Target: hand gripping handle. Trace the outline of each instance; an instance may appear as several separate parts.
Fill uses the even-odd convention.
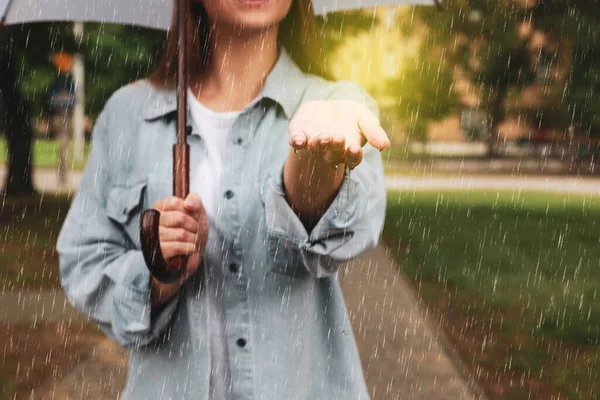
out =
[[[165,283],[170,283],[176,281],[182,276],[186,269],[188,256],[179,256],[166,260],[161,250],[159,236],[159,232],[160,212],[155,209],[149,209],[142,212],[140,223],[140,236],[142,252],[147,266],[153,276],[159,281]],[[189,192],[189,145],[178,143],[173,146],[174,168],[174,176],[173,187],[174,195],[181,198],[185,198]]]
[[[159,228],[160,212],[154,209],[149,209],[142,212],[140,227],[140,235],[142,252],[147,266],[153,276],[159,281],[163,283],[171,283],[179,280],[185,271],[187,263],[187,257],[180,256],[165,260],[161,250],[158,230]]]

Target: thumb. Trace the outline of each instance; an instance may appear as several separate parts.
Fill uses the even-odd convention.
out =
[[[367,142],[380,151],[386,150],[391,144],[390,140],[384,130],[381,126],[377,118],[368,111],[358,117],[357,122],[359,129],[367,141]]]
[[[201,199],[198,194],[193,193],[189,193],[184,202],[184,208],[187,212],[194,213],[204,209],[202,204]]]

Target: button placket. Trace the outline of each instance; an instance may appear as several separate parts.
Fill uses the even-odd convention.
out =
[[[253,379],[251,333],[248,286],[249,278],[243,262],[243,255],[239,244],[233,238],[237,237],[241,228],[241,218],[240,214],[245,193],[240,188],[242,184],[241,180],[247,150],[251,140],[252,130],[252,111],[241,115],[234,126],[229,140],[232,157],[230,163],[224,165],[223,181],[227,186],[223,187],[223,203],[224,217],[230,222],[226,230],[232,239],[229,256],[226,260],[224,278],[230,288],[227,304],[227,313],[231,319],[236,321],[235,325],[228,326],[227,335],[232,359],[236,359],[236,363],[232,363],[232,376],[238,378],[240,391],[252,398],[252,387],[251,383]]]
[[[256,125],[255,121],[257,117],[254,109],[246,111],[240,115],[234,124],[231,132],[229,138],[229,142],[234,144],[238,147],[246,147],[250,142],[251,137],[252,133],[252,127]]]

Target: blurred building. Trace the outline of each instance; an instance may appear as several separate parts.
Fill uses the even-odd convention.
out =
[[[398,94],[389,91],[389,82],[400,77],[405,67],[416,55],[428,32],[417,29],[402,29],[402,23],[410,20],[412,8],[405,6],[381,8],[375,12],[380,23],[374,24],[372,30],[347,40],[337,51],[333,68],[336,78],[353,80],[377,98],[383,112],[389,119],[398,100]],[[551,110],[553,100],[559,102],[570,68],[569,51],[558,51],[558,46],[541,32],[533,31],[527,24],[523,24],[518,33],[524,37],[530,35],[530,52],[536,77],[534,84],[525,86],[521,93],[509,97],[506,106],[509,115],[499,127],[500,141],[515,141],[529,139],[563,140],[567,135],[567,128],[555,120],[559,117],[546,109]],[[430,123],[427,135],[429,141],[444,142],[467,142],[485,138],[487,134],[487,112],[481,106],[481,90],[456,71],[454,77],[454,89],[461,99],[463,109],[440,121]],[[402,140],[401,121],[387,121],[394,129],[394,140]]]

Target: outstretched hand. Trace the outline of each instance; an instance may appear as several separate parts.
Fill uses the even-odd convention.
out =
[[[352,169],[361,163],[363,156],[363,146],[368,143],[378,150],[382,151],[390,147],[390,142],[377,117],[365,106],[357,102],[345,100],[335,100],[331,101],[313,101],[305,103],[299,108],[289,124],[290,144],[296,151],[306,149],[320,157],[333,168],[343,164]]]

